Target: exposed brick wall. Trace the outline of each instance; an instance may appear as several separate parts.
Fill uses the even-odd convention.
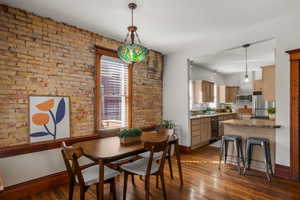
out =
[[[120,44],[118,41],[72,26],[17,9],[0,4],[0,146],[28,143],[29,139],[28,106],[29,95],[57,95],[70,96],[71,106],[71,136],[75,136],[88,135],[94,133],[94,105],[95,95],[94,91],[95,85],[94,77],[95,69],[95,56],[94,45],[98,45],[106,48],[117,49]],[[162,72],[163,56],[157,52],[151,51],[148,59],[134,66],[133,95],[133,126],[138,127],[151,125],[159,123],[161,119],[162,109]]]

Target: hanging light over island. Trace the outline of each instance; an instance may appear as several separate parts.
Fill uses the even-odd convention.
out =
[[[250,47],[250,44],[247,44],[243,45],[243,48],[245,48],[245,73],[244,82],[247,82],[245,83],[249,82],[248,69],[248,53],[247,48]]]
[[[141,45],[141,42],[137,33],[137,27],[133,25],[133,10],[137,8],[137,4],[133,3],[129,3],[128,6],[130,10],[131,8],[131,26],[128,27],[128,32],[124,41],[124,44],[119,47],[118,50],[118,55],[121,59],[127,63],[134,63],[143,61],[148,55],[149,52],[147,48]],[[139,44],[135,44],[135,39],[137,39]]]

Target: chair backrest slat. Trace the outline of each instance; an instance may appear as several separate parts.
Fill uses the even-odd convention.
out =
[[[66,146],[65,142],[63,142],[62,145],[62,150],[61,150],[63,157],[67,170],[69,178],[71,181],[75,181],[75,177],[77,176],[78,181],[80,185],[84,185],[85,184],[84,181],[81,171],[80,166],[78,160],[82,155],[83,157],[83,149],[80,147]]]
[[[161,152],[163,152],[161,159],[158,161],[160,166],[159,170],[163,170],[166,157],[167,151],[168,153],[168,147],[169,149],[168,143],[169,137],[167,137],[163,140],[159,141],[145,141],[144,144],[144,148],[150,152],[149,160],[148,161],[146,175],[150,175],[153,159],[153,157],[154,153]]]

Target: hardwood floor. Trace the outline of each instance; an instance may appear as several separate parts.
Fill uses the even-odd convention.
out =
[[[224,166],[219,172],[218,167],[218,150],[212,147],[204,147],[206,148],[196,150],[191,154],[182,154],[182,162],[184,177],[184,185],[181,189],[175,161],[173,161],[174,179],[170,179],[168,166],[166,165],[165,170],[167,198],[171,200],[176,199],[185,200],[192,199],[223,200],[295,200],[300,199],[300,183],[292,182],[283,179],[273,178],[271,183],[266,183],[264,174],[252,171],[246,176],[239,176],[234,166]],[[37,194],[21,198],[21,200],[67,200],[67,185],[63,185]],[[128,181],[127,200],[140,200],[144,199],[144,184],[137,176],[135,179],[135,187]],[[163,197],[161,189],[156,189],[155,184],[155,178],[152,178],[150,188],[151,194],[150,199],[163,199]],[[117,198],[122,200],[123,176],[117,179]],[[94,186],[86,194],[86,200],[96,199],[96,191]],[[74,200],[79,200],[79,190],[76,186]],[[105,199],[109,199],[109,188],[105,186]]]

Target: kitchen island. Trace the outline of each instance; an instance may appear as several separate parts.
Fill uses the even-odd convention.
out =
[[[243,140],[243,151],[246,158],[245,152],[246,140],[248,137],[257,137],[266,138],[270,140],[270,150],[273,170],[275,165],[275,129],[281,127],[274,122],[276,121],[261,119],[245,119],[243,120],[233,119],[230,120],[226,120],[221,122],[224,130],[224,135],[240,135]],[[251,168],[261,171],[265,171],[264,158],[264,153],[260,147],[255,146],[253,150]],[[236,162],[236,158],[233,145],[229,143],[228,154],[228,162],[235,164]]]

